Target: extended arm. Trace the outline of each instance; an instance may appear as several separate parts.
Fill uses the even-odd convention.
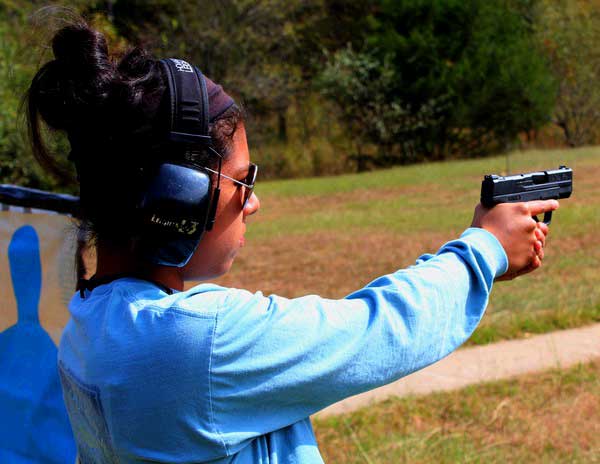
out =
[[[501,245],[493,235],[481,229],[467,229],[462,237],[443,246],[435,256],[426,256],[415,266],[380,278],[342,300],[329,300],[314,296],[291,299],[233,290],[219,312],[211,361],[211,384],[213,407],[221,422],[221,432],[226,439],[228,432],[235,433],[241,417],[248,428],[248,437],[283,427],[303,418],[343,398],[390,382],[439,360],[464,342],[475,328],[485,309],[494,278],[505,271],[508,263]]]

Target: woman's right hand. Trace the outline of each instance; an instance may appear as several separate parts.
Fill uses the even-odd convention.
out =
[[[533,271],[541,266],[544,253],[545,240],[549,230],[548,226],[542,222],[536,222],[532,217],[546,212],[555,210],[560,206],[557,200],[543,200],[518,203],[502,203],[491,208],[487,208],[479,204],[475,209],[472,227],[478,227],[487,230],[496,236],[505,250],[509,263],[507,272],[496,280],[508,280]]]

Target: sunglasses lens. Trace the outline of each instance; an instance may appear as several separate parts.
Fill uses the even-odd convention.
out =
[[[250,164],[248,174],[244,182],[251,187],[244,187],[244,194],[243,205],[245,207],[253,192],[258,170],[258,166],[254,164]]]
[[[254,189],[252,189],[245,187],[243,203],[244,208],[246,206],[252,194],[253,190]]]

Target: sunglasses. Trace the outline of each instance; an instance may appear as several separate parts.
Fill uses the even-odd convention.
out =
[[[243,181],[238,180],[221,173],[221,172],[205,167],[204,169],[212,173],[216,174],[233,182],[238,185],[242,186],[244,189],[243,193],[244,193],[243,199],[242,208],[244,208],[248,202],[253,192],[258,172],[258,167],[255,163],[250,163],[249,166],[248,173]]]

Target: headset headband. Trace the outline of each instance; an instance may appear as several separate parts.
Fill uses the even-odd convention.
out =
[[[209,134],[209,103],[205,79],[201,71],[184,60],[169,58],[160,61],[168,77],[167,81],[169,86],[170,102],[170,111],[171,117],[168,138],[172,142],[206,146],[211,145],[211,138]]]
[[[166,147],[167,152],[156,168],[150,170],[139,208],[141,222],[144,226],[138,244],[140,256],[153,263],[168,266],[182,267],[188,262],[196,249],[204,232],[211,229],[214,223],[220,191],[220,174],[214,187],[209,172],[187,159],[176,159],[172,152],[204,150],[217,156],[219,175],[222,167],[222,157],[213,149],[209,132],[209,103],[205,78],[199,70],[185,61],[171,58],[159,61],[164,69],[169,95],[169,125],[166,137],[169,144],[178,145],[182,150]]]

